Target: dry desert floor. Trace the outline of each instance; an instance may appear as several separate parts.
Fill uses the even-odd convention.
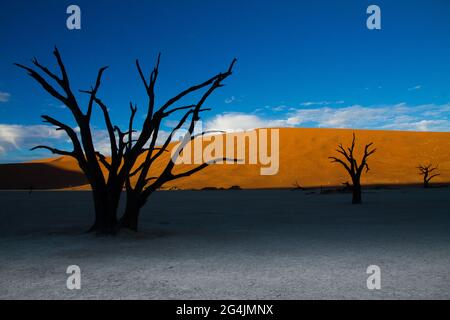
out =
[[[450,189],[393,188],[365,190],[363,206],[350,205],[350,194],[320,194],[318,190],[308,191],[270,190],[196,191],[158,191],[142,212],[141,231],[137,234],[125,232],[115,237],[97,237],[84,233],[92,221],[92,205],[90,192],[44,192],[8,191],[0,192],[0,299],[450,299]],[[81,290],[66,289],[66,267],[77,264],[81,269]],[[368,290],[366,269],[369,265],[378,265],[381,269],[381,290]]]

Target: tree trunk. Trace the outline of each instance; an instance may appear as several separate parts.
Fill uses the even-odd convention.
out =
[[[125,211],[119,222],[121,228],[129,229],[133,231],[138,231],[138,224],[139,214],[141,207],[139,201],[139,194],[127,193],[127,198]]]
[[[424,188],[428,188],[429,186],[429,182],[425,177],[424,182]]]
[[[352,204],[361,204],[362,202],[362,190],[361,186],[359,182],[354,182],[353,185],[353,191],[352,189],[353,195],[352,200]]]
[[[120,197],[120,193],[118,196],[114,193],[103,191],[93,190],[94,205],[95,211],[95,220],[93,225],[89,230],[89,232],[95,232],[98,234],[112,235],[116,233],[118,228],[117,221],[117,212],[118,204]]]

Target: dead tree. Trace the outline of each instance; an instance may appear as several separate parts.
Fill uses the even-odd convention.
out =
[[[95,212],[95,220],[91,230],[103,233],[112,233],[115,229],[117,222],[117,209],[122,187],[115,174],[119,165],[117,154],[117,146],[114,133],[110,130],[112,126],[108,113],[104,111],[104,117],[110,134],[113,163],[109,166],[111,174],[106,180],[101,169],[101,163],[105,164],[105,156],[95,150],[90,123],[93,106],[96,98],[96,94],[100,86],[102,75],[107,67],[101,68],[98,72],[96,82],[89,92],[91,97],[88,104],[86,112],[83,112],[72,90],[66,69],[57,48],[53,52],[56,59],[60,72],[59,76],[40,64],[36,58],[32,59],[33,68],[16,63],[15,65],[27,71],[29,75],[41,85],[44,90],[61,102],[70,110],[79,129],[79,136],[72,127],[48,115],[42,115],[43,121],[56,127],[56,130],[63,130],[71,140],[73,147],[72,152],[42,145],[37,146],[32,149],[47,149],[54,154],[76,158],[79,166],[86,176],[92,189]],[[58,86],[53,86],[46,78],[53,80]]]
[[[293,186],[291,190],[292,191],[299,190],[301,191],[305,191],[305,188],[301,186],[298,182],[297,180],[292,186]]]
[[[428,189],[430,181],[437,176],[441,175],[438,173],[434,173],[437,169],[438,171],[438,166],[433,166],[431,163],[427,165],[420,165],[417,167],[419,170],[419,174],[423,176],[423,187]]]
[[[376,149],[370,149],[373,143],[367,144],[364,149],[364,154],[360,163],[358,164],[354,154],[356,139],[354,132],[351,147],[345,149],[342,144],[339,144],[338,149],[335,150],[343,156],[344,156],[344,160],[336,157],[329,157],[333,163],[338,163],[342,165],[349,174],[352,180],[352,195],[353,193],[352,202],[354,204],[358,204],[362,203],[362,190],[360,180],[362,174],[365,168],[366,173],[370,170],[367,162],[368,157],[374,153],[375,153]]]
[[[130,229],[136,231],[138,227],[138,222],[140,210],[146,203],[153,192],[160,188],[166,183],[180,178],[189,176],[205,168],[216,161],[226,159],[217,159],[213,161],[203,163],[187,171],[175,174],[173,171],[176,161],[186,147],[190,148],[190,142],[196,138],[200,138],[207,133],[212,133],[210,131],[195,135],[194,132],[196,124],[200,119],[200,113],[211,109],[205,108],[204,104],[208,97],[218,88],[223,86],[222,82],[232,74],[232,69],[237,59],[234,59],[226,72],[220,73],[201,84],[190,87],[166,102],[155,112],[147,116],[148,126],[151,137],[149,141],[149,146],[145,149],[145,157],[143,161],[140,165],[129,172],[126,184],[126,195],[127,195],[125,212],[120,221],[121,227]],[[174,136],[177,130],[187,126],[187,132],[181,140],[176,149],[171,152],[172,155],[167,162],[162,172],[157,176],[150,174],[153,164],[161,157],[164,152],[169,152],[168,148],[171,142],[174,142]],[[157,142],[160,126],[163,120],[172,113],[180,110],[185,110],[184,114],[178,122],[162,145],[157,146]],[[159,69],[159,58],[157,63],[150,75],[149,82],[145,77],[140,66],[138,60],[136,63],[140,76],[149,98],[149,110],[154,110],[154,87],[157,80]],[[197,92],[203,88],[207,89],[194,104],[174,108],[169,111],[169,107],[189,94]],[[136,176],[136,181],[134,185],[131,182],[131,178]],[[132,123],[130,123],[129,132],[133,132],[132,127]],[[130,141],[133,141],[130,135]]]
[[[138,139],[133,139],[133,121],[138,108],[130,102],[131,114],[127,131],[122,131],[118,126],[114,126],[110,118],[107,105],[97,95],[103,74],[107,67],[100,68],[94,86],[89,90],[79,90],[89,95],[89,101],[85,112],[83,112],[72,90],[67,72],[58,50],[55,48],[54,53],[61,75],[57,75],[44,66],[40,64],[36,58],[32,59],[33,68],[19,64],[15,64],[23,69],[51,95],[67,106],[79,128],[79,135],[72,127],[47,115],[43,115],[44,122],[50,123],[58,130],[64,130],[72,142],[73,150],[68,151],[42,145],[37,146],[32,149],[46,149],[55,154],[72,157],[76,159],[80,168],[84,172],[91,187],[94,201],[95,219],[90,231],[109,234],[114,234],[121,226],[126,227],[131,226],[126,222],[127,212],[118,224],[117,210],[123,188],[131,189],[130,178],[137,159],[144,153],[150,154],[152,163],[168,145],[158,149],[155,145],[162,120],[172,114],[181,110],[186,112],[180,122],[181,126],[191,114],[197,120],[205,99],[217,88],[221,86],[221,82],[230,75],[235,61],[231,65],[227,72],[219,74],[200,84],[193,86],[168,100],[158,111],[154,112],[155,99],[154,88],[158,73],[159,63],[159,55],[156,65],[150,76],[150,84],[146,81],[138,61],[136,63],[139,74],[144,83],[149,99],[147,113]],[[103,154],[95,149],[90,123],[94,103],[101,109],[110,140],[111,154],[108,158]],[[203,101],[194,106],[173,107],[179,100],[188,94],[206,87],[211,86]],[[171,171],[165,170],[162,175],[152,187],[158,187],[167,181],[172,180]],[[206,167],[209,163],[202,165],[194,170],[184,173],[183,176],[195,173]],[[53,86],[46,78],[53,80],[58,86]],[[143,171],[147,168],[148,161],[144,161]],[[102,166],[107,171],[107,175],[103,175]],[[150,149],[145,147],[150,141]],[[144,197],[140,196],[138,200],[142,201]],[[127,201],[127,207],[133,202]],[[127,200],[132,198],[127,193]],[[144,188],[147,195],[149,190]]]

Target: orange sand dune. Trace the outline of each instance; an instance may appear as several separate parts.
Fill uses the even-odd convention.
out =
[[[420,183],[421,179],[416,168],[420,163],[424,164],[428,163],[439,164],[440,176],[432,180],[438,183],[450,182],[450,133],[411,132],[361,130],[282,128],[280,134],[279,170],[277,174],[268,176],[260,175],[260,165],[240,164],[229,164],[213,165],[190,177],[180,179],[166,185],[165,188],[192,189],[199,189],[207,187],[226,188],[237,185],[243,188],[291,188],[296,181],[303,186],[327,186],[338,185],[349,180],[342,167],[329,161],[328,157],[335,155],[336,146],[341,142],[345,146],[351,144],[352,132],[356,133],[358,158],[364,144],[373,142],[378,151],[369,160],[370,170],[361,180],[366,184],[413,184]],[[0,165],[0,189],[25,188],[53,188],[88,189],[75,160],[65,157],[46,159],[22,164]],[[163,159],[155,164],[153,175],[162,169],[169,156],[166,152]],[[175,172],[181,172],[193,166],[178,165]]]

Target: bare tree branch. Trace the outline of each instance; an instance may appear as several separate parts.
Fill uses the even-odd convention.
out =
[[[99,152],[97,150],[96,154],[100,161],[108,170],[109,171],[113,170],[112,169],[111,164],[107,161],[105,156]]]
[[[103,112],[106,127],[108,132],[111,148],[111,155],[113,158],[117,157],[118,151],[114,127],[112,123],[110,118],[108,109],[106,105],[98,98],[94,95],[91,95],[92,98],[101,109]]]
[[[35,71],[32,69],[21,64],[15,63],[13,64],[27,71],[29,75],[39,83],[44,89],[46,91],[54,97],[59,100],[63,103],[68,106],[69,104],[67,98],[65,97],[61,94],[55,89],[41,76]]]
[[[56,154],[66,156],[76,157],[74,153],[75,152],[70,152],[47,146],[43,145],[39,145],[29,149],[32,151],[39,149],[46,149],[50,151],[54,154]]]
[[[96,95],[99,88],[101,84],[101,80],[103,73],[108,67],[106,66],[99,69],[95,85],[90,89],[92,90],[80,90],[80,92],[86,93],[90,95],[90,99],[88,105],[88,109],[86,115],[87,118],[90,119],[92,112],[93,104],[96,98]]]

